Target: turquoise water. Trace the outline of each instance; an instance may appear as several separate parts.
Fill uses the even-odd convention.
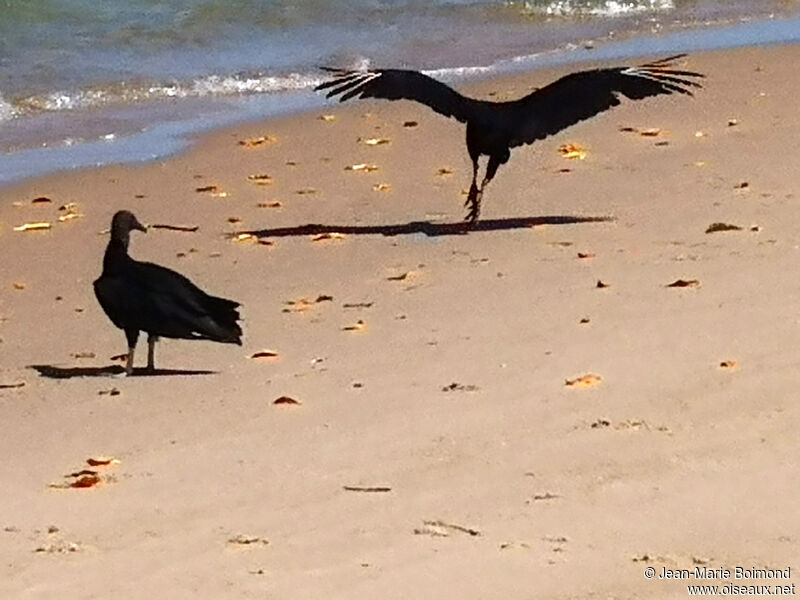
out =
[[[558,61],[582,60],[590,43],[597,58],[644,53],[785,40],[797,37],[800,0],[539,0],[517,1],[457,0],[162,0],[0,0],[0,183],[60,168],[159,157],[181,148],[186,134],[240,120],[322,105],[322,100],[309,92],[321,77],[317,65],[357,66],[367,64],[427,69],[448,80]]]

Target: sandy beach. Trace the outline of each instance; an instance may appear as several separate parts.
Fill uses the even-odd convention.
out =
[[[662,97],[624,105],[515,153],[486,191],[480,227],[458,234],[471,170],[462,126],[413,103],[359,102],[207,134],[186,153],[162,162],[68,172],[0,188],[0,482],[0,597],[12,599],[264,598],[287,599],[681,598],[690,584],[785,585],[800,583],[797,443],[800,322],[800,236],[800,114],[797,110],[799,45],[693,54],[681,65],[708,75],[696,97]],[[158,346],[156,376],[112,377],[126,340],[99,308],[90,283],[99,275],[111,214],[129,208],[145,223],[191,229],[153,228],[132,238],[131,255],[179,270],[208,291],[242,302],[244,347],[165,339]],[[790,580],[674,581],[644,577],[645,569],[737,568],[792,569]],[[480,81],[465,90],[483,98],[514,98],[580,66]],[[569,142],[585,149],[585,159],[564,159],[557,150]],[[84,469],[96,473],[97,485],[71,488]],[[25,223],[50,222],[47,231],[14,231]],[[140,341],[136,366],[143,367],[147,345]]]

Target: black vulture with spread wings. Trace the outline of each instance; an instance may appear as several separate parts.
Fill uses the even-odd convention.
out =
[[[479,216],[482,194],[500,166],[509,160],[511,149],[547,137],[620,104],[620,95],[635,101],[653,96],[677,93],[692,96],[691,89],[703,87],[694,79],[705,77],[699,73],[675,68],[675,63],[686,55],[680,54],[641,65],[593,69],[570,74],[517,100],[500,102],[480,100],[466,97],[444,84],[417,71],[394,69],[361,70],[357,71],[323,67],[335,77],[317,86],[315,90],[327,90],[327,98],[339,96],[340,101],[356,98],[404,99],[416,101],[426,105],[436,112],[466,124],[466,140],[468,152],[473,164],[473,176],[465,206],[469,208],[466,221],[475,222]],[[480,155],[487,155],[489,159],[481,185],[477,184]]]
[[[186,339],[200,339],[241,345],[242,330],[237,322],[239,318],[238,302],[206,294],[184,276],[172,270],[153,263],[136,261],[128,255],[130,232],[135,229],[146,233],[145,228],[130,211],[122,210],[113,215],[109,242],[104,255],[102,275],[93,283],[96,296],[103,310],[114,324],[125,332],[128,344],[126,372],[130,376],[133,372],[134,352],[140,330],[148,333],[148,371],[154,371],[154,354],[155,344],[159,337]]]

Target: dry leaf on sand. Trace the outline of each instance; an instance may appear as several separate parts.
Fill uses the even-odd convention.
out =
[[[678,279],[668,284],[664,287],[673,288],[698,288],[701,284],[699,280],[695,279],[687,280],[682,279]]]
[[[256,137],[254,138],[250,138],[238,141],[238,144],[246,148],[253,148],[272,143],[276,142],[278,138],[268,135]]]
[[[287,396],[280,396],[271,403],[274,405],[301,405],[302,402],[294,398]]]
[[[363,172],[367,173],[378,170],[379,168],[376,164],[360,163],[357,164],[349,165],[345,167],[345,171]]]
[[[362,320],[358,320],[355,324],[349,325],[342,328],[343,331],[359,332],[363,332],[367,327],[366,323]]]
[[[558,151],[564,159],[575,159],[582,160],[586,158],[587,152],[584,148],[577,144],[573,143],[567,143],[559,146]]]
[[[704,233],[708,234],[717,232],[732,231],[738,231],[742,230],[742,227],[736,225],[719,222],[715,222],[708,226]]]
[[[13,228],[14,231],[21,232],[28,231],[47,230],[52,227],[51,223],[47,222],[29,222]]]
[[[268,174],[254,174],[247,176],[248,180],[258,185],[268,185],[274,183],[274,178]]]
[[[311,241],[315,242],[319,241],[332,240],[340,240],[346,237],[344,234],[336,232],[326,232],[318,234],[311,236]]]
[[[603,379],[598,375],[592,374],[588,374],[577,378],[565,380],[565,386],[577,389],[584,389],[597,386]]]
[[[261,350],[263,351],[258,351],[252,354],[250,357],[252,359],[265,362],[279,360],[281,356],[277,352],[270,350]]]

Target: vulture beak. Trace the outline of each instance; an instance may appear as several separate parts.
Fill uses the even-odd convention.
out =
[[[133,225],[133,228],[137,230],[142,232],[147,233],[147,227],[146,225],[142,225],[137,219]]]

